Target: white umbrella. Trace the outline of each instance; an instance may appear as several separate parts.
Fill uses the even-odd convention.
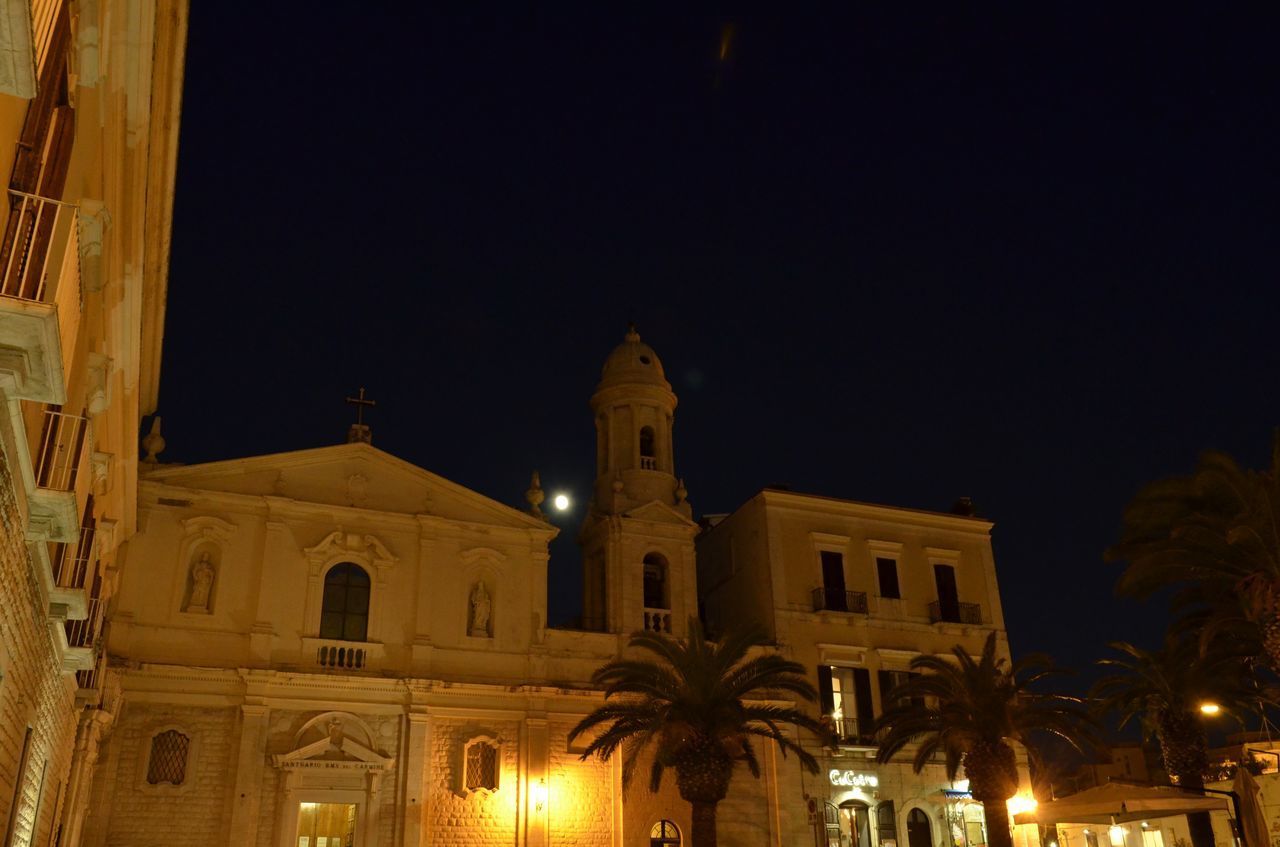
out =
[[[1189,814],[1205,811],[1229,810],[1230,803],[1225,797],[1200,795],[1172,787],[1158,786],[1143,786],[1112,782],[1086,790],[1062,799],[1040,804],[1035,810],[1017,814],[1014,819],[1017,824],[1037,823],[1045,825],[1061,823],[1080,823],[1109,824]]]
[[[1246,847],[1269,847],[1270,835],[1264,811],[1258,797],[1260,790],[1258,783],[1242,764],[1238,768],[1233,784],[1233,790],[1239,798],[1239,825],[1245,840]]]

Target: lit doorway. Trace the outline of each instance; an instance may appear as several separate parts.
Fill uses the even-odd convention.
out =
[[[294,847],[355,847],[356,817],[356,804],[322,803],[302,802],[299,807],[297,835]]]
[[[841,847],[872,847],[869,812],[867,804],[857,801],[847,801],[839,806],[839,818],[841,841]]]

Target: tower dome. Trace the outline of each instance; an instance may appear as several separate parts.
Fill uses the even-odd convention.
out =
[[[599,389],[623,384],[638,385],[648,384],[661,387],[669,391],[671,387],[666,379],[661,361],[650,346],[642,342],[636,328],[631,324],[623,340],[608,356],[603,367]]]

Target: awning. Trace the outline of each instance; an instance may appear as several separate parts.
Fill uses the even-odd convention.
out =
[[[1062,799],[1041,804],[1034,810],[1015,815],[1015,824],[1037,823],[1047,825],[1061,823],[1098,824],[1123,823],[1154,818],[1176,816],[1205,811],[1229,810],[1230,804],[1226,797],[1200,795],[1172,787],[1133,785],[1115,782],[1083,791]]]

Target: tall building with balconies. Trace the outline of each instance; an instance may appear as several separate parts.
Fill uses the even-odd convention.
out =
[[[991,523],[967,514],[925,512],[767,488],[727,516],[703,520],[707,527],[697,540],[699,590],[709,624],[713,630],[749,620],[761,625],[784,655],[804,665],[820,695],[819,707],[837,739],[834,745],[817,751],[824,768],[814,781],[789,787],[796,802],[811,801],[815,843],[863,847],[983,846],[987,840],[981,805],[970,801],[965,784],[948,781],[941,760],[914,774],[909,758],[878,765],[871,726],[888,705],[893,687],[909,677],[911,659],[922,654],[947,655],[957,644],[976,656],[993,629],[1006,660],[1008,647],[990,539]],[[1020,765],[1024,792],[1030,792],[1025,762]]]
[[[117,575],[118,550],[135,529],[139,423],[156,407],[185,41],[186,3],[180,0],[122,3],[111,0],[6,0],[0,10],[0,170],[10,176],[6,202],[0,208],[0,570],[0,818],[6,844],[74,844],[95,753],[93,738],[111,719],[111,696],[103,691],[102,625]]]

